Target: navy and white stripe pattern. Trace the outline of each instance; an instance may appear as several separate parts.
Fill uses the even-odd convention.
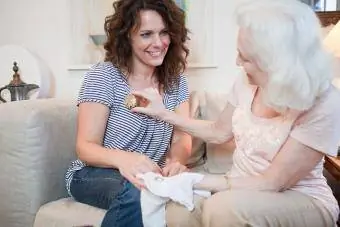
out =
[[[125,107],[124,102],[125,98],[131,91],[125,76],[114,66],[108,62],[95,64],[86,74],[79,94],[78,104],[85,102],[95,102],[103,104],[110,108],[110,112],[104,137],[103,146],[107,148],[123,150],[129,152],[139,152],[146,155],[161,166],[165,163],[166,152],[168,151],[173,130],[173,126],[163,121],[157,120],[142,114],[137,113],[133,113]],[[189,99],[189,94],[187,80],[184,76],[180,76],[179,86],[172,89],[164,95],[163,101],[166,108],[172,111],[180,104]],[[84,167],[86,164],[79,160],[76,160],[71,163],[66,175],[66,187],[70,195],[70,186],[74,172]]]

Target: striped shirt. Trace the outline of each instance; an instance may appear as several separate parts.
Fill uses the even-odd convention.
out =
[[[109,107],[110,111],[103,140],[103,147],[111,149],[119,149],[128,152],[138,152],[146,155],[162,167],[165,163],[166,154],[169,149],[173,130],[173,126],[163,121],[158,120],[142,114],[132,112],[126,108],[124,102],[126,97],[131,91],[126,78],[119,69],[108,62],[96,64],[86,73],[79,93],[78,104],[86,102],[93,102],[100,103]],[[187,80],[182,74],[179,78],[179,86],[171,89],[163,95],[163,102],[166,108],[172,111],[182,103],[189,100],[189,94]],[[74,172],[75,172],[87,165],[78,159],[72,162],[69,167],[66,174],[66,186],[68,193],[72,196],[70,192],[70,186]]]

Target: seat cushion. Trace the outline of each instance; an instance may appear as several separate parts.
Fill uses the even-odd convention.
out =
[[[206,143],[206,152],[207,158],[204,166],[206,172],[213,174],[221,174],[225,173],[231,169],[232,163],[232,158],[235,147],[234,141],[229,141],[231,142],[226,142],[222,144],[218,144]],[[227,93],[209,92],[205,92],[204,97],[201,97],[200,103],[200,107],[202,119],[207,120],[213,121],[217,120],[227,103],[227,99],[228,95]]]
[[[46,204],[41,207],[38,212],[35,219],[34,227],[47,227],[45,226],[54,227],[62,227],[85,226],[92,226],[99,227],[104,217],[106,210],[101,209],[91,206],[77,202],[71,198],[64,198]]]
[[[196,137],[192,137],[192,148],[191,155],[187,163],[187,167],[192,168],[203,165],[205,161],[204,159],[205,155],[205,145],[204,141]],[[190,106],[190,117],[193,118],[199,119],[201,118],[200,107],[200,102],[201,96],[205,94],[203,92],[193,91],[190,95],[189,108]]]
[[[76,137],[76,117],[77,111],[75,102],[70,99],[65,99],[53,98],[51,99],[42,99],[26,100],[15,102],[11,102],[0,104],[0,164],[1,168],[0,175],[0,226],[9,227],[14,227],[33,226],[35,215],[38,210],[41,206],[49,201],[53,201],[67,196],[64,177],[66,171],[71,161],[75,159]]]

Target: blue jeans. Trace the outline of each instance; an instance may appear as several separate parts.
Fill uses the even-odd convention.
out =
[[[71,194],[79,202],[107,210],[107,211],[100,227],[143,227],[140,202],[140,191],[122,176],[119,171],[115,169],[111,169],[92,167],[85,167],[75,173],[71,183]]]

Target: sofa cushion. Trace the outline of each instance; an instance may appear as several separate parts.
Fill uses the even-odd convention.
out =
[[[59,200],[48,203],[42,206],[39,210],[35,218],[34,227],[45,227],[49,226],[58,227],[87,226],[92,226],[99,227],[103,219],[106,212],[105,210],[77,202],[70,198],[65,198]]]
[[[42,204],[52,200],[58,199],[66,195],[64,176],[67,167],[69,163],[75,156],[76,110],[75,104],[72,100],[52,99],[38,99],[4,103],[0,105],[0,164],[1,168],[0,175],[0,226],[13,227],[32,226],[36,212]]]
[[[222,174],[226,172],[231,168],[232,162],[232,155],[235,148],[234,142],[233,141],[229,142],[226,142],[222,144],[218,144],[206,143],[206,153],[207,157],[205,165],[204,165],[206,172],[216,174]],[[200,107],[202,118],[206,120],[217,120],[227,103],[227,98],[228,94],[224,93],[210,92],[204,92],[204,96],[201,96],[200,103]]]
[[[203,165],[205,161],[205,145],[204,141],[198,138],[194,137],[192,139],[192,147],[191,156],[187,162],[187,166],[190,168],[194,168]],[[190,99],[189,103],[190,109],[190,117],[193,118],[201,118],[200,106],[200,101],[202,94],[202,93],[194,91],[190,95]]]

